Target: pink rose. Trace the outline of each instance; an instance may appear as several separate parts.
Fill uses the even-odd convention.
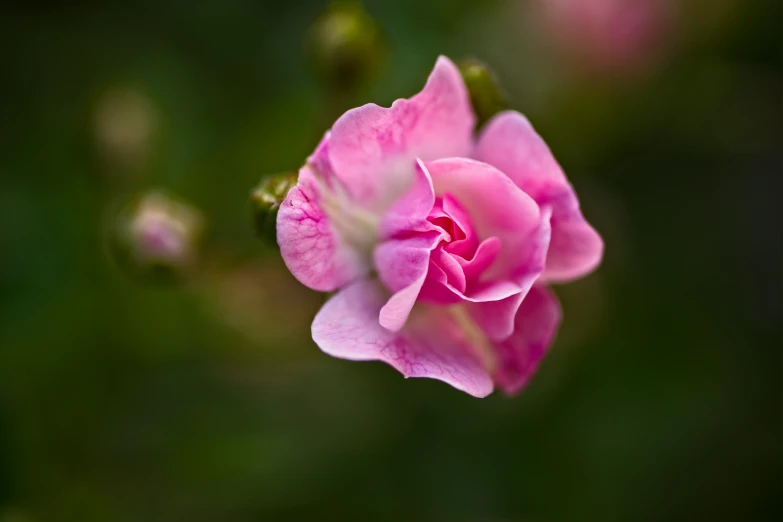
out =
[[[325,353],[348,360],[383,360],[408,377],[434,377],[479,398],[490,394],[495,382],[508,393],[518,392],[534,373],[553,338],[561,317],[559,304],[545,283],[569,281],[589,273],[600,263],[604,243],[582,216],[576,194],[544,142],[521,114],[509,111],[496,115],[474,140],[475,117],[460,72],[448,58],[440,57],[422,92],[409,99],[399,99],[389,109],[370,104],[351,110],[339,118],[300,171],[298,183],[288,194],[278,213],[277,237],[285,263],[299,281],[317,291],[338,291],[320,310],[312,325],[313,340]]]

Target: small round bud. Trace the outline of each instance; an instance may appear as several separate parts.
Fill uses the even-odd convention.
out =
[[[98,152],[110,168],[126,172],[138,170],[145,162],[149,154],[150,145],[156,126],[155,111],[150,101],[139,91],[129,88],[113,88],[102,93],[96,103],[93,114],[93,125],[95,141]]]
[[[194,266],[197,259],[197,248],[203,226],[203,218],[197,210],[182,202],[175,200],[160,192],[151,192],[134,201],[121,211],[114,225],[113,236],[114,249],[120,263],[135,275],[158,280],[169,280],[182,277]]]
[[[329,8],[316,21],[311,29],[308,49],[314,69],[332,87],[338,90],[350,91],[362,85],[376,70],[383,52],[382,38],[377,24],[362,7],[359,1],[333,1]]]
[[[477,126],[480,127],[496,114],[508,108],[507,99],[493,71],[484,63],[476,59],[470,59],[460,62],[459,68],[465,83],[468,89],[472,105],[477,117]]]
[[[276,219],[279,208],[289,191],[297,184],[298,176],[297,172],[286,172],[264,178],[251,192],[250,199],[254,224],[258,237],[271,245],[276,245]]]

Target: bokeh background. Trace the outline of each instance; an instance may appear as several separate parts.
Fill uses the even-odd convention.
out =
[[[0,522],[341,520],[482,521],[781,520],[781,182],[782,11],[778,0],[637,0],[622,2],[603,0],[367,0],[363,9],[378,27],[357,82],[347,86],[328,74],[317,29],[328,2],[139,0],[135,3],[3,1],[0,13]],[[566,316],[556,343],[526,393],[478,400],[433,380],[408,380],[380,363],[352,363],[325,357],[309,339],[309,324],[324,297],[301,286],[287,273],[276,253],[253,235],[248,192],[266,174],[298,168],[332,120],[347,108],[371,101],[386,104],[419,91],[438,54],[479,58],[496,70],[511,106],[526,113],[552,148],[580,193],[584,212],[606,239],[606,259],[600,270],[582,281],[557,288]],[[111,218],[125,199],[153,187],[164,189],[200,209],[207,225],[198,267],[180,284],[151,284],[123,271],[107,247]]]

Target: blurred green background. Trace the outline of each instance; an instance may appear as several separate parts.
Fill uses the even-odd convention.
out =
[[[589,49],[608,31],[565,31],[532,0],[369,0],[363,5],[378,27],[383,49],[369,48],[372,74],[351,90],[318,72],[320,55],[307,52],[314,25],[327,7],[326,1],[222,1],[142,0],[125,6],[104,2],[21,1],[0,8],[0,522],[107,521],[111,522],[300,520],[531,521],[781,520],[781,148],[783,17],[780,1],[708,0],[647,2],[667,10],[652,27],[649,48],[614,62]],[[309,323],[324,298],[294,281],[277,257],[253,236],[247,195],[264,174],[298,168],[332,120],[347,108],[371,101],[386,104],[419,91],[438,54],[480,58],[495,70],[513,107],[525,112],[551,147],[580,193],[585,214],[606,239],[606,259],[599,272],[558,290],[566,316],[555,345],[529,389],[515,399],[495,394],[481,401],[431,380],[407,380],[381,363],[352,363],[325,357],[309,339]],[[112,260],[106,238],[110,218],[124,199],[147,188],[163,188],[200,208],[208,223],[199,270],[185,284],[153,286],[130,277]]]

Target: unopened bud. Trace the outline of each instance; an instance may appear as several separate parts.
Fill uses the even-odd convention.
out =
[[[308,49],[315,69],[334,89],[349,91],[361,86],[375,71],[383,53],[382,38],[377,24],[362,7],[360,1],[343,0],[333,2],[312,26]]]
[[[469,59],[459,63],[459,68],[469,92],[472,105],[477,117],[477,127],[481,126],[497,113],[508,108],[507,99],[493,71],[481,61],[474,59]]]
[[[276,244],[276,221],[279,208],[289,191],[297,184],[298,176],[297,172],[285,172],[264,178],[257,187],[252,190],[250,198],[254,224],[258,237],[271,245]]]
[[[178,279],[196,264],[198,251],[197,247],[203,227],[203,219],[200,213],[189,205],[171,198],[161,192],[150,192],[128,205],[119,215],[115,223],[113,233],[115,252],[121,264],[135,275],[160,280]]]
[[[114,88],[104,92],[97,101],[93,115],[94,134],[97,149],[109,168],[125,172],[137,170],[143,165],[149,153],[150,143],[156,126],[154,109],[151,103],[141,92],[128,88]]]

